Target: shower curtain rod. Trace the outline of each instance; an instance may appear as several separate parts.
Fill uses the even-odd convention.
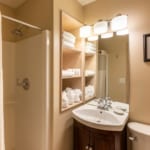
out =
[[[4,15],[2,15],[2,18],[4,18],[8,20],[10,20],[14,22],[22,24],[26,26],[34,29],[41,30],[42,32],[42,29],[40,27],[32,25],[23,21],[21,21],[17,19]]]

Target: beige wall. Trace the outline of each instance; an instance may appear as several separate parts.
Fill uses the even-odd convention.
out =
[[[60,67],[60,24],[60,9],[62,9],[69,13],[69,14],[82,21],[83,19],[83,15],[82,8],[76,0],[54,0],[54,11],[53,18],[54,16],[53,23],[53,45],[53,65],[54,63],[53,70],[53,115],[53,146],[52,144],[53,149],[51,150],[72,150],[73,148],[73,124],[71,116],[71,110],[69,110],[63,113],[60,113],[60,96],[59,98],[60,89],[59,85],[60,85],[59,75]]]
[[[107,0],[97,0],[96,2],[84,8],[85,22],[90,24],[93,23],[99,19],[108,19],[114,17],[117,13],[128,14],[129,16],[129,28],[130,32],[129,39],[129,47],[130,73],[130,117],[131,119],[147,123],[150,123],[150,113],[149,109],[150,103],[150,91],[149,93],[150,85],[150,78],[149,80],[150,72],[150,63],[144,63],[143,60],[143,34],[146,33],[150,33],[150,28],[149,11],[150,1],[148,0],[134,0],[130,1],[130,0],[123,1],[117,0],[113,1]]]
[[[14,37],[11,33],[12,29],[13,30],[15,26],[15,24],[11,22],[11,23],[5,19],[2,19],[2,36],[3,40],[10,41],[14,41]],[[1,10],[2,14],[7,15],[12,17],[16,16],[15,15],[14,9],[8,7],[4,5],[0,4],[0,12]]]
[[[21,20],[25,21],[31,24],[41,27],[43,29],[52,29],[52,0],[29,0],[20,7],[15,10],[16,17]]]

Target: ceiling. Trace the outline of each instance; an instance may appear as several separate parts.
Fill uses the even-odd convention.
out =
[[[16,8],[23,4],[26,0],[0,0],[0,4],[1,3],[8,6],[12,8]]]
[[[4,4],[12,8],[16,8],[23,4],[25,1],[28,1],[26,0],[0,0],[0,3]],[[95,0],[78,0],[81,5],[84,6],[91,3],[97,1]]]
[[[78,0],[81,5],[84,6],[91,3],[95,2],[97,0]]]

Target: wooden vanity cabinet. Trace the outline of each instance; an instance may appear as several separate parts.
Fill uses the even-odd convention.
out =
[[[80,123],[75,120],[74,121],[74,150],[126,150],[126,132],[125,128],[123,131],[109,131],[99,130],[92,128],[86,126]]]

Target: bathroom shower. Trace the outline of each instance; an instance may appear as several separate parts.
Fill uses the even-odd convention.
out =
[[[12,29],[12,33],[16,36],[22,37],[24,35],[24,31],[25,33],[26,31],[28,28],[28,27],[21,25],[19,26],[13,30]]]
[[[4,100],[4,108],[5,144],[6,150],[48,150],[49,146],[49,114],[50,94],[49,90],[50,78],[49,74],[50,70],[49,63],[49,46],[50,34],[49,30],[42,31],[41,28],[35,26],[25,22],[6,16],[2,16],[2,29],[3,31],[4,23],[8,23],[7,27],[9,28],[6,36],[5,32],[2,33],[8,38],[2,39],[3,62]],[[15,23],[11,27],[12,22],[12,20]],[[6,19],[10,21],[5,22]]]

